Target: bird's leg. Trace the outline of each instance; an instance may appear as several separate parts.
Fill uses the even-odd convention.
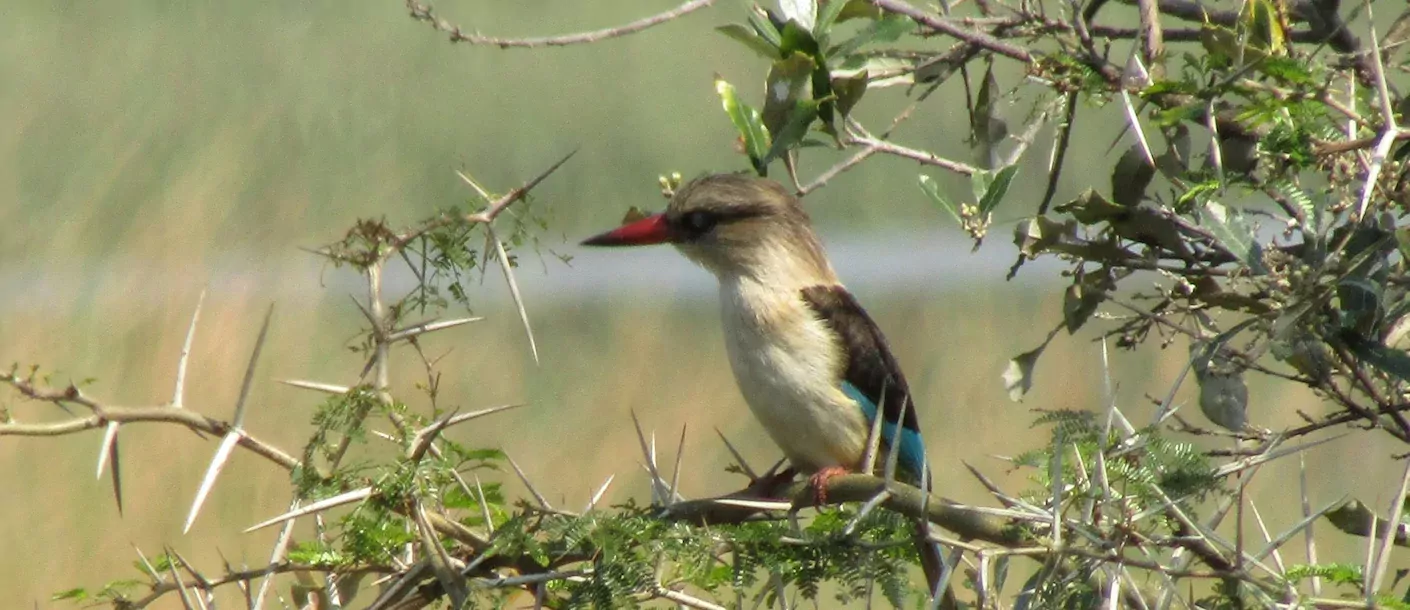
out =
[[[827,500],[826,495],[827,484],[830,479],[850,472],[847,468],[840,466],[835,465],[825,467],[815,472],[809,479],[810,486],[814,489],[816,504],[821,505],[826,504]]]

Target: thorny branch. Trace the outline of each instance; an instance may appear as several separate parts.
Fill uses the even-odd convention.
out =
[[[436,16],[431,6],[416,0],[407,0],[406,4],[413,18],[426,22],[439,31],[449,33],[451,43],[462,42],[474,45],[496,46],[502,49],[564,46],[591,43],[636,33],[654,26],[676,19],[713,4],[714,0],[690,0],[673,9],[619,26],[592,31],[556,36],[521,38],[506,38],[487,36],[472,32],[466,32],[462,28]]]

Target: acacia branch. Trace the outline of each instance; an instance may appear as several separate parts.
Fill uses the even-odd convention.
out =
[[[24,397],[58,405],[69,403],[83,405],[94,412],[90,415],[57,422],[28,424],[13,421],[0,423],[0,436],[20,436],[43,437],[67,435],[104,427],[110,422],[123,423],[156,423],[181,424],[191,429],[221,437],[235,429],[233,423],[204,416],[188,408],[178,408],[170,406],[124,407],[109,406],[82,395],[73,387],[60,391],[37,388],[29,381],[10,373],[0,374],[0,382],[12,386]],[[300,461],[277,447],[241,431],[238,444],[286,470],[293,470],[301,465]]]
[[[530,191],[574,156],[577,150],[570,152],[529,181],[501,196],[478,212],[459,216],[449,216],[443,215],[423,223],[419,226],[396,235],[390,241],[387,250],[381,254],[383,261],[399,253],[413,240],[431,231],[457,223],[480,224],[487,224],[492,222],[511,205],[523,199]]]
[[[503,38],[464,32],[462,28],[436,16],[431,6],[414,0],[407,0],[406,5],[413,18],[430,24],[435,30],[448,33],[452,43],[462,42],[473,45],[496,46],[502,49],[559,46],[592,43],[635,33],[681,17],[712,4],[714,0],[690,0],[670,10],[619,26],[592,31],[555,36],[522,38]]]
[[[949,35],[965,42],[1001,55],[1026,63],[1032,63],[1035,57],[1026,49],[983,32],[973,30],[962,27],[948,20],[930,14],[914,7],[902,0],[872,0],[872,4],[886,11],[903,15],[932,30]]]

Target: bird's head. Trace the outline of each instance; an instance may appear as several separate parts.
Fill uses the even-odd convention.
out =
[[[648,216],[585,240],[583,246],[633,246],[670,243],[692,260],[719,276],[762,274],[782,266],[795,267],[795,272],[832,273],[820,245],[811,229],[809,219],[797,198],[774,181],[738,174],[715,174],[696,179],[677,190],[664,212]]]

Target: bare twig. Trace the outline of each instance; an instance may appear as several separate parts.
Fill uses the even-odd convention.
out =
[[[713,4],[713,0],[690,0],[670,10],[619,26],[592,31],[557,36],[522,38],[503,38],[464,32],[460,27],[437,17],[430,6],[415,0],[407,0],[407,6],[413,18],[429,23],[434,29],[450,34],[450,42],[463,42],[473,45],[496,46],[502,49],[562,46],[591,43],[635,33],[678,18]]]

